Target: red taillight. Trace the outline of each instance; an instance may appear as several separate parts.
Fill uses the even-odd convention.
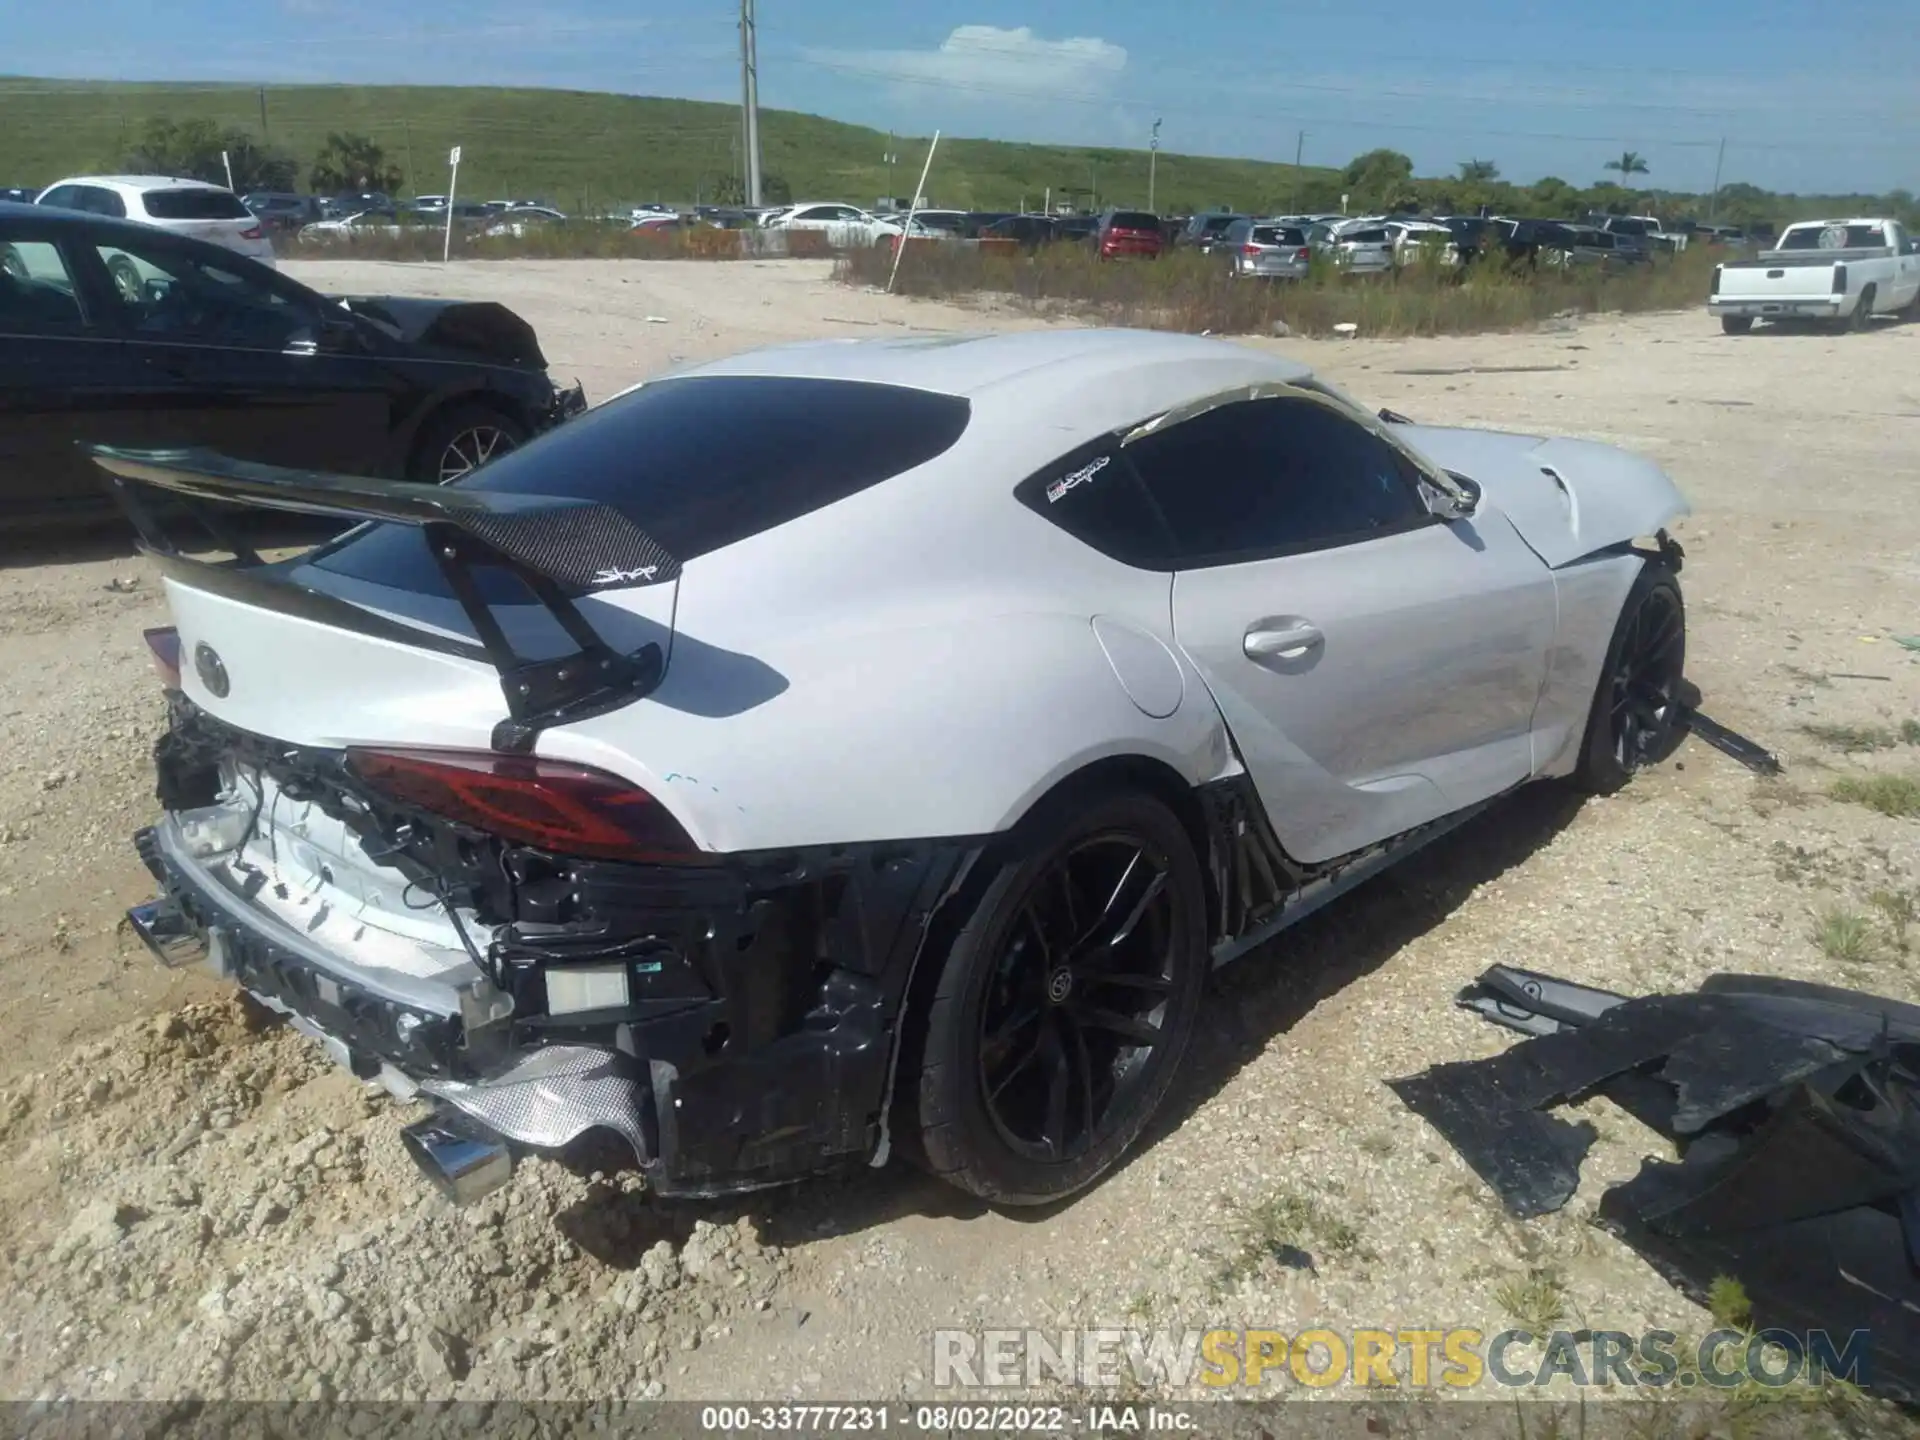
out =
[[[143,636],[149,648],[154,666],[165,690],[178,690],[181,686],[181,641],[174,626],[144,629]]]
[[[534,757],[471,751],[356,749],[348,749],[345,763],[352,774],[387,797],[507,840],[562,854],[634,862],[686,861],[700,854],[682,827],[653,796],[612,774],[582,765]]]
[[[263,238],[263,231],[260,226],[256,225],[240,232],[240,238],[251,241],[257,241]]]
[[[1307,247],[1300,247],[1295,254],[1295,260],[1302,262],[1308,262],[1311,258],[1311,250]]]
[[[1256,257],[1261,253],[1259,245],[1249,243],[1241,247],[1242,254],[1248,257]]]

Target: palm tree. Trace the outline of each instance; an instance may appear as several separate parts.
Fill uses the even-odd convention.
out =
[[[1464,182],[1491,182],[1498,178],[1499,172],[1497,164],[1492,160],[1471,159],[1460,163],[1459,168],[1460,179]]]
[[[1603,168],[1620,173],[1623,182],[1635,174],[1645,174],[1649,172],[1649,167],[1644,157],[1633,151],[1625,151],[1618,159],[1606,161]]]

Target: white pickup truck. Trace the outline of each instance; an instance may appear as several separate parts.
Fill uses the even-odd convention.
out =
[[[1723,262],[1715,268],[1708,304],[1709,313],[1719,317],[1726,334],[1745,334],[1758,319],[1827,319],[1857,330],[1866,329],[1873,315],[1920,308],[1920,244],[1898,220],[1856,219],[1805,221],[1788,226],[1774,247],[1753,259]]]

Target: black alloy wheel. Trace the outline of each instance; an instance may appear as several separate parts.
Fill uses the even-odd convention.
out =
[[[1624,602],[1590,712],[1580,761],[1572,777],[1577,786],[1595,793],[1610,793],[1624,786],[1636,771],[1666,759],[1685,736],[1684,718],[1681,710],[1686,638],[1684,605],[1676,576],[1663,563],[1645,564]]]
[[[926,957],[937,968],[924,992],[900,1080],[903,1150],[941,1178],[997,1204],[1043,1204],[1072,1195],[1110,1169],[1142,1133],[1170,1087],[1191,1036],[1209,963],[1205,882],[1186,826],[1161,799],[1136,789],[1104,793],[1078,788],[1051,797],[1010,834],[945,953]]]
[[[1684,616],[1676,589],[1654,586],[1635,610],[1611,678],[1609,731],[1615,762],[1629,773],[1657,760],[1671,736],[1676,695],[1684,660]]]
[[[1146,1079],[1152,1050],[1166,1038],[1162,1030],[1176,974],[1174,921],[1167,859],[1153,854],[1140,837],[1122,832],[1090,837],[1058,856],[1027,896],[994,971],[980,1015],[977,1078],[988,1114],[1002,1139],[1016,1153],[1052,1164],[1077,1159],[1112,1134],[1111,1124]]]

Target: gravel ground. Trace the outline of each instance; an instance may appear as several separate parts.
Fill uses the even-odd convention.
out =
[[[482,1206],[455,1213],[424,1191],[394,1137],[408,1112],[361,1087],[219,985],[155,967],[119,921],[149,890],[126,836],[153,813],[147,752],[161,712],[138,632],[164,620],[153,571],[111,535],[10,553],[0,567],[0,969],[10,1001],[0,1015],[0,1263],[10,1304],[0,1337],[0,1396],[868,1398],[929,1393],[930,1330],[953,1325],[1507,1326],[1513,1280],[1539,1280],[1572,1324],[1700,1334],[1711,1321],[1588,1220],[1600,1192],[1661,1143],[1605,1101],[1586,1107],[1602,1131],[1575,1201],[1559,1216],[1517,1223],[1381,1082],[1433,1062],[1496,1053],[1507,1037],[1450,1007],[1453,991],[1497,960],[1628,991],[1687,987],[1718,969],[1821,978],[1920,1000],[1915,963],[1884,906],[1920,896],[1920,828],[1825,796],[1841,775],[1920,772],[1920,746],[1848,751],[1828,726],[1897,727],[1920,714],[1920,658],[1892,638],[1919,632],[1920,325],[1886,326],[1866,336],[1719,335],[1701,313],[1589,322],[1528,335],[1387,342],[1271,342],[1363,397],[1428,420],[1574,434],[1632,446],[1665,464],[1697,505],[1686,526],[1691,672],[1716,717],[1778,748],[1789,774],[1764,782],[1696,743],[1615,798],[1578,805],[1544,789],[1513,800],[1219,977],[1184,1085],[1150,1143],[1091,1194],[1043,1214],[996,1214],[896,1166],[726,1205],[663,1205],[627,1176],[530,1163]],[[595,399],[676,363],[802,336],[982,327],[981,313],[848,291],[817,264],[475,263],[448,268],[326,262],[287,267],[322,288],[498,297],[534,321],[559,376],[581,376]],[[1312,1271],[1246,1260],[1245,1236],[1264,1222],[1314,1257]],[[1866,917],[1866,943],[1833,959],[1815,939],[1822,915]]]

